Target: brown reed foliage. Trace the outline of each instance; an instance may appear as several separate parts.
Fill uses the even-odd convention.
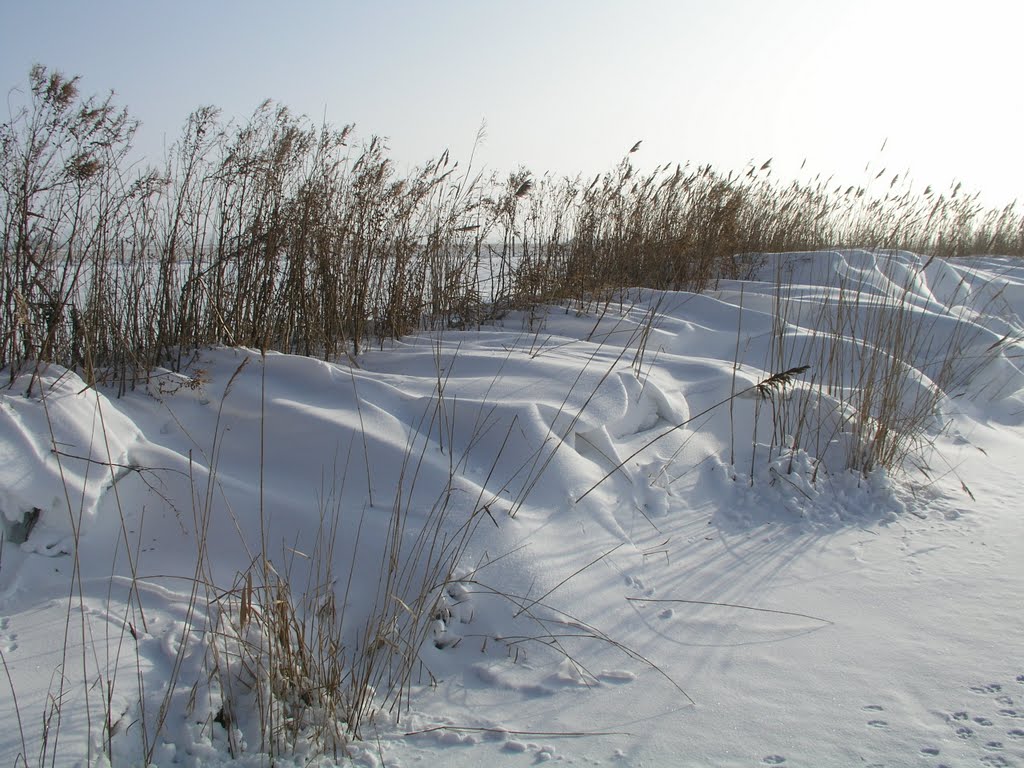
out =
[[[78,79],[35,66],[22,104],[0,128],[0,214],[4,228],[0,302],[0,364],[12,377],[26,365],[48,360],[82,371],[90,382],[101,376],[129,387],[157,365],[179,368],[186,351],[202,345],[241,345],[332,358],[424,328],[472,326],[514,309],[568,301],[583,309],[633,286],[701,290],[718,277],[742,276],[756,253],[828,247],[900,248],[945,257],[976,253],[1024,254],[1024,219],[1013,204],[989,210],[955,184],[947,193],[917,192],[900,176],[844,188],[829,180],[783,183],[771,179],[770,162],[725,175],[708,166],[664,166],[643,174],[632,165],[633,148],[615,168],[593,179],[537,177],[522,168],[504,178],[483,175],[443,156],[402,174],[394,167],[383,139],[356,142],[353,127],[318,126],[279,105],[265,101],[245,123],[224,122],[214,107],[195,110],[159,169],[141,169],[127,162],[137,124],[108,98],[81,98]]]

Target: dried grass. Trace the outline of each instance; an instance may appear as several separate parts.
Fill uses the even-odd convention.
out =
[[[829,180],[783,183],[772,180],[770,162],[725,175],[708,166],[664,166],[642,174],[631,163],[639,141],[614,169],[591,180],[535,176],[523,168],[503,178],[460,167],[447,154],[400,175],[379,138],[357,143],[352,127],[317,126],[268,101],[243,123],[224,123],[214,107],[194,111],[159,169],[141,170],[126,163],[137,123],[107,99],[80,98],[78,80],[36,66],[30,74],[27,98],[0,129],[0,215],[4,228],[0,305],[0,365],[13,376],[27,365],[52,361],[84,373],[87,380],[118,380],[123,391],[159,365],[178,369],[190,349],[222,343],[334,358],[419,330],[476,325],[512,310],[568,301],[583,309],[598,309],[630,287],[701,290],[718,278],[745,275],[753,254],[839,246],[898,248],[945,257],[974,253],[1024,254],[1024,219],[1013,204],[989,210],[955,184],[947,193],[917,192],[903,176],[844,188]]]

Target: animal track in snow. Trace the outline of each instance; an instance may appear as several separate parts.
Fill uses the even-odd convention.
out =
[[[597,673],[597,679],[602,682],[614,684],[623,684],[632,682],[636,680],[636,675],[631,672],[623,670],[603,670]]]
[[[997,768],[1017,765],[1012,758],[1021,756],[1020,741],[1024,739],[1024,728],[1014,727],[1024,715],[1015,705],[1015,699],[1005,691],[1005,685],[995,682],[967,687],[969,692],[983,698],[978,708],[983,708],[985,697],[991,701],[991,709],[982,711],[956,710],[943,716],[952,728],[954,735],[968,744],[973,744],[974,755],[981,765]]]
[[[534,754],[533,764],[537,764],[553,760],[562,760],[553,746],[547,745],[540,745],[529,742],[525,743],[514,739],[510,739],[503,744],[502,751],[513,753],[524,753],[531,750]],[[620,759],[620,755],[616,753],[615,758]]]
[[[884,729],[888,728],[889,724],[886,720],[878,718],[867,720],[867,726],[878,729]],[[872,713],[884,712],[884,707],[876,704],[870,704],[862,707],[862,711]]]
[[[1013,764],[1003,757],[999,755],[987,755],[981,758],[980,763],[984,766],[994,768],[1012,768]]]
[[[985,685],[974,686],[969,689],[972,693],[982,695],[997,693],[1002,690],[1002,686],[997,683],[992,683]]]
[[[778,755],[768,755],[761,760],[762,764],[769,765],[781,765],[786,762],[786,758],[782,756]]]
[[[0,617],[0,630],[3,634],[0,637],[0,648],[6,653],[16,651],[18,647],[17,638],[17,633],[7,633],[10,623],[9,618],[5,617]]]
[[[471,668],[473,672],[481,682],[494,688],[517,692],[527,697],[534,698],[552,696],[555,692],[553,688],[527,680],[522,670],[509,670],[500,665],[486,664],[474,664]]]
[[[648,587],[644,580],[638,576],[626,575],[625,578],[625,582],[627,586],[648,597],[656,593],[654,587]]]
[[[474,615],[469,592],[461,583],[451,583],[444,590],[431,616],[432,624],[431,628],[433,643],[436,648],[442,650],[454,647],[462,641],[462,636],[452,631],[453,626],[457,624],[468,624],[473,621]]]

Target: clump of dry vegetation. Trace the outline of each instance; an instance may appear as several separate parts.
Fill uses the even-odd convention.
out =
[[[986,281],[972,287],[961,275],[943,272],[934,256],[905,273],[895,270],[876,283],[860,272],[812,276],[811,282],[830,283],[830,289],[809,295],[796,293],[781,260],[775,264],[772,332],[765,367],[778,371],[799,363],[808,366],[808,379],[782,393],[768,393],[772,425],[768,456],[792,456],[802,449],[815,458],[818,465],[854,470],[866,476],[876,469],[899,470],[910,456],[924,472],[923,455],[945,399],[965,396],[977,375],[1022,340],[1015,334],[998,335],[974,322],[973,317],[999,313],[1001,290]],[[948,313],[931,312],[915,288],[931,272],[930,287],[960,298]],[[998,377],[974,388],[983,397],[1000,397]],[[809,260],[812,273],[831,267],[827,259],[821,266]]]
[[[403,175],[397,171],[382,140],[356,141],[352,127],[320,126],[266,101],[243,123],[224,122],[214,107],[194,111],[160,168],[140,168],[127,162],[138,124],[110,98],[82,98],[77,80],[39,66],[32,69],[23,103],[0,129],[0,214],[4,226],[0,330],[0,366],[13,373],[38,361],[52,361],[129,387],[155,366],[180,367],[184,350],[210,344],[240,345],[327,357],[359,353],[364,346],[425,328],[480,324],[507,310],[560,301],[588,307],[630,286],[700,290],[717,277],[742,275],[745,254],[846,246],[906,249],[947,257],[973,253],[1024,254],[1024,220],[1013,204],[991,211],[956,186],[947,193],[914,192],[909,182],[894,176],[882,192],[817,182],[782,184],[772,179],[768,162],[741,175],[675,165],[640,174],[627,155],[617,167],[593,179],[536,177],[523,168],[504,178],[461,167],[446,154]]]

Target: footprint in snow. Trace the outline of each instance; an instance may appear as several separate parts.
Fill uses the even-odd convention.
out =
[[[520,670],[510,670],[499,665],[483,664],[473,664],[471,669],[478,679],[483,683],[494,688],[516,692],[530,698],[538,698],[551,696],[555,694],[555,689],[529,680]]]
[[[625,582],[627,586],[646,596],[650,597],[655,593],[655,589],[652,587],[648,587],[643,579],[639,577],[630,575],[625,575]]]
[[[992,683],[985,685],[974,686],[969,689],[972,693],[982,695],[997,693],[1002,690],[1002,686],[997,683]]]
[[[888,728],[888,722],[883,719],[876,718],[867,721],[867,726],[878,729],[884,729]],[[884,707],[876,704],[870,704],[862,707],[862,711],[872,713],[884,712]]]
[[[767,765],[781,765],[786,762],[786,758],[782,756],[778,755],[768,755],[761,760],[762,764]]]
[[[20,546],[23,551],[50,557],[57,557],[70,554],[75,550],[72,536],[50,531],[38,531]]]
[[[979,713],[965,710],[957,710],[944,715],[945,719],[953,729],[955,736],[972,746],[975,757],[981,765],[991,768],[1003,768],[1019,765],[1011,758],[1020,756],[1019,747],[1024,737],[1024,728],[1012,727],[1019,724],[1020,719],[1024,719],[1024,713],[1016,706],[1014,697],[1007,694],[1005,684],[993,682],[968,687],[970,692],[982,697],[989,697],[995,701],[991,711]],[[1005,737],[999,737],[995,731],[1005,728]],[[931,753],[921,750],[922,755]]]
[[[472,622],[474,615],[469,592],[464,585],[456,582],[448,585],[443,592],[431,615],[432,625],[431,629],[434,646],[441,650],[456,647],[461,641],[463,637],[453,630],[457,624],[468,624]]]
[[[17,650],[18,646],[16,633],[6,633],[10,623],[8,617],[0,617],[0,632],[5,633],[0,636],[0,645],[5,653],[13,652]]]
[[[634,682],[637,678],[636,674],[625,670],[603,670],[597,674],[597,679],[602,682],[619,685]]]
[[[1013,764],[1005,758],[1000,755],[987,755],[981,758],[980,763],[987,768],[1012,768]]]

